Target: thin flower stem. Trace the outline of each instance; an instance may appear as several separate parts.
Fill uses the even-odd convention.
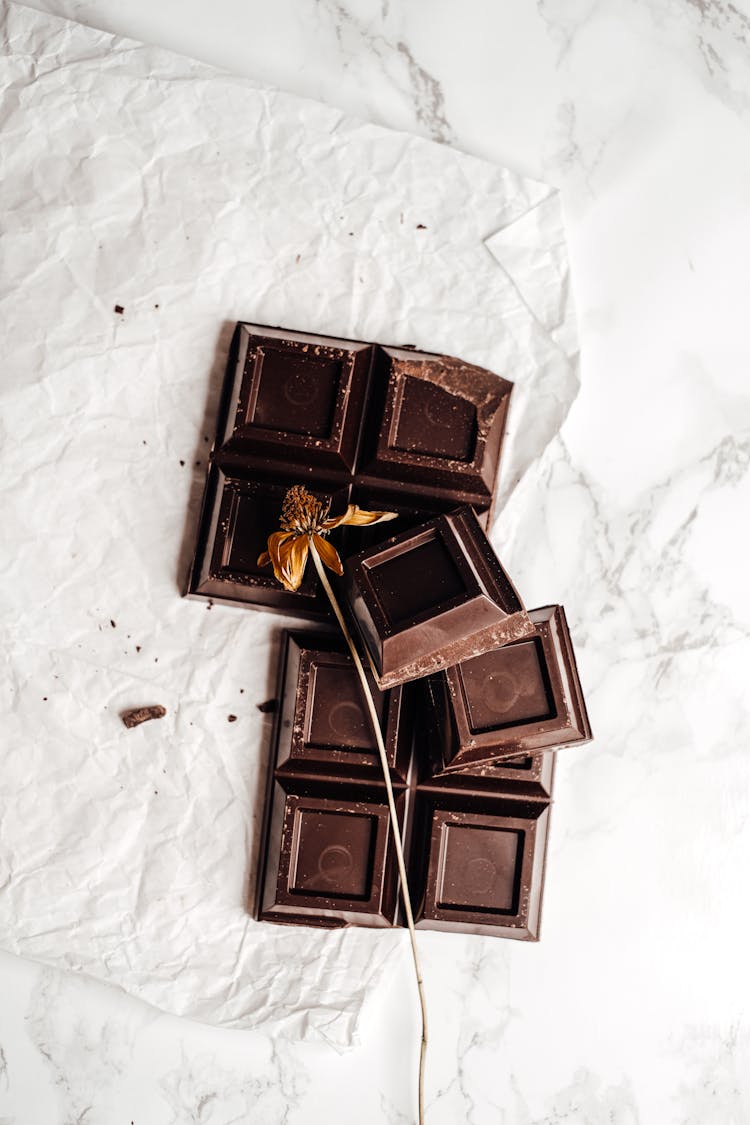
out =
[[[321,560],[311,538],[310,550],[316,569],[348,646],[362,686],[376,739],[385,783],[403,900],[409,933],[421,1011],[422,1029],[419,1066],[419,1125],[424,1125],[424,1077],[427,1041],[427,1018],[425,996],[418,953],[411,901],[408,886],[401,835],[395,804],[389,768],[378,715],[362,663]]]

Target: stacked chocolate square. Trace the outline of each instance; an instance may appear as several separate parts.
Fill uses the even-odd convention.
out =
[[[557,605],[527,612],[483,532],[490,515],[512,383],[482,369],[445,357],[241,324],[235,332],[188,593],[320,621],[322,631],[285,633],[279,679],[279,699],[258,876],[257,916],[264,920],[325,926],[402,924],[402,913],[383,775],[359,680],[311,564],[298,592],[286,592],[257,560],[277,525],[286,489],[301,483],[318,498],[330,498],[334,515],[353,502],[366,509],[396,511],[398,521],[333,532],[333,541],[347,561],[337,591],[367,657],[406,849],[412,902],[418,927],[537,939],[538,933],[555,748],[592,737],[564,613]]]

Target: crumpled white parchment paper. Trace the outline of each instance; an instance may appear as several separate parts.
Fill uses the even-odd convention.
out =
[[[273,693],[281,617],[185,600],[181,594],[192,550],[221,376],[232,326],[237,319],[455,354],[517,383],[500,495],[507,496],[557,431],[578,389],[577,364],[560,207],[552,189],[441,146],[349,120],[332,109],[266,89],[195,62],[8,4],[2,10],[2,229],[0,289],[6,340],[2,369],[2,559],[3,699],[0,842],[0,943],[11,951],[113,983],[171,1012],[230,1027],[266,1026],[343,1045],[351,1039],[360,1005],[390,956],[408,957],[405,933],[354,929],[332,932],[258,924],[246,912],[272,721],[255,707]],[[128,732],[117,716],[126,707],[159,702],[168,716]]]

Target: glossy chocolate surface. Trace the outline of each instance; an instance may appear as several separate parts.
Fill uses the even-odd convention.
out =
[[[354,667],[335,636],[289,632],[285,638],[280,671],[280,695],[269,776],[256,909],[261,920],[322,926],[404,924],[385,793],[370,733],[365,724],[365,703],[352,677]],[[538,933],[554,756],[542,754],[498,767],[493,777],[470,772],[432,778],[432,764],[437,761],[435,722],[421,684],[398,687],[375,697],[385,733],[385,743],[406,852],[411,896],[418,927],[487,934],[535,940]]]
[[[416,529],[397,536],[349,559],[343,586],[352,616],[371,659],[376,680],[381,688],[416,679],[533,633],[534,629],[509,578],[494,553],[472,509],[466,507],[438,517]]]
[[[318,497],[332,496],[335,512],[354,502],[367,509],[399,511],[399,519],[386,534],[409,529],[462,504],[472,504],[485,524],[489,516],[512,383],[453,358],[239,323],[232,344],[188,594],[315,619],[330,618],[327,602],[320,598],[313,575],[298,593],[285,593],[255,562],[269,534],[277,529],[283,495],[292,484],[303,484]],[[384,538],[379,524],[369,528],[345,528],[334,532],[333,541],[343,555],[358,552]]]
[[[549,606],[529,612],[535,631],[533,637],[485,653],[450,668],[430,679],[428,689],[440,758],[434,768],[449,773],[466,770],[491,772],[498,762],[539,751],[590,741],[591,732],[566,619],[562,606]]]

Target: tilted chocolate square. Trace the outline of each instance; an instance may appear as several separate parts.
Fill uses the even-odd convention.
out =
[[[509,578],[492,549],[472,509],[466,506],[350,558],[345,574],[344,587],[350,610],[371,660],[375,678],[381,689],[426,675],[532,633],[534,629]]]
[[[565,614],[560,605],[529,611],[535,635],[501,648],[495,648],[446,670],[430,680],[429,688],[434,716],[438,716],[439,735],[436,740],[444,772],[492,770],[498,762],[543,750],[588,742],[592,736]]]

